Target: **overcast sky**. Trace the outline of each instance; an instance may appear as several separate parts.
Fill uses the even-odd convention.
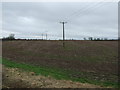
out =
[[[42,38],[46,38],[45,36],[47,33],[47,38],[50,39],[62,39],[62,24],[58,22],[62,21],[66,21],[67,22],[65,25],[65,38],[68,39],[82,39],[85,37],[91,37],[110,38],[117,38],[118,36],[118,3],[116,2],[25,2],[5,2],[3,3],[2,4],[2,37],[5,37],[12,33],[15,34],[15,38],[37,38],[41,39],[43,33],[44,37]]]

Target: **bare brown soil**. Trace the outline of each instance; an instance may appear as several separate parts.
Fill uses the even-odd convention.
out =
[[[88,78],[96,80],[104,81],[105,80],[113,82],[116,82],[117,80],[118,62],[117,64],[118,58],[118,42],[116,41],[66,41],[65,44],[65,48],[62,47],[62,41],[3,41],[2,46],[3,53],[3,57],[18,62],[22,62],[40,66],[44,66],[48,67],[59,68],[67,70],[71,70],[77,72],[83,72],[88,73],[83,75],[81,74],[75,73],[71,73],[70,76],[79,78],[80,77]]]
[[[103,88],[99,86],[86,83],[82,83],[69,81],[63,80],[56,80],[53,78],[49,76],[49,77],[40,76],[40,75],[38,76],[34,75],[34,72],[26,72],[19,70],[21,69],[15,68],[8,68],[4,66],[3,69],[3,88]]]

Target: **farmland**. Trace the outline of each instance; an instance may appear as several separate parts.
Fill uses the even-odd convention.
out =
[[[118,42],[116,41],[65,41],[65,47],[62,47],[62,41],[53,40],[53,41],[28,41],[22,41],[18,40],[20,41],[3,41],[2,44],[2,53],[3,53],[2,57],[11,61],[18,63],[23,63],[31,65],[38,67],[43,67],[47,69],[48,69],[47,74],[48,76],[51,73],[49,69],[57,70],[56,72],[57,74],[57,71],[64,72],[64,74],[61,74],[61,79],[69,79],[74,81],[85,82],[96,84],[98,83],[99,84],[105,86],[116,86],[117,84],[117,79],[118,73],[117,75],[118,67]],[[66,75],[66,77],[63,76]]]

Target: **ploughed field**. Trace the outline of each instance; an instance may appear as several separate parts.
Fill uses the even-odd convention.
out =
[[[8,59],[12,61],[23,63],[31,64],[32,65],[41,66],[60,69],[67,71],[69,71],[69,77],[78,78],[86,78],[91,80],[95,80],[103,82],[105,82],[105,81],[117,83],[117,79],[118,73],[117,75],[118,67],[118,41],[65,41],[65,47],[62,47],[62,41],[58,41],[57,40],[53,41],[3,41],[2,44],[2,57]]]

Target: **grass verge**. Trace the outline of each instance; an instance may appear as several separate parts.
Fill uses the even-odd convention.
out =
[[[0,58],[0,63],[1,63],[6,66],[9,67],[15,68],[19,68],[25,71],[35,72],[37,76],[38,75],[41,75],[48,76],[48,75],[55,78],[56,79],[63,80],[61,79],[65,80],[69,80],[76,81],[83,83],[88,83],[98,85],[105,87],[111,87],[116,88],[120,87],[120,85],[117,84],[119,83],[109,82],[107,81],[103,82],[95,80],[91,80],[86,78],[79,78],[71,77],[70,78],[69,73],[73,71],[62,70],[62,69],[51,68],[38,66],[35,66],[23,63],[19,63],[11,61],[7,59]]]

